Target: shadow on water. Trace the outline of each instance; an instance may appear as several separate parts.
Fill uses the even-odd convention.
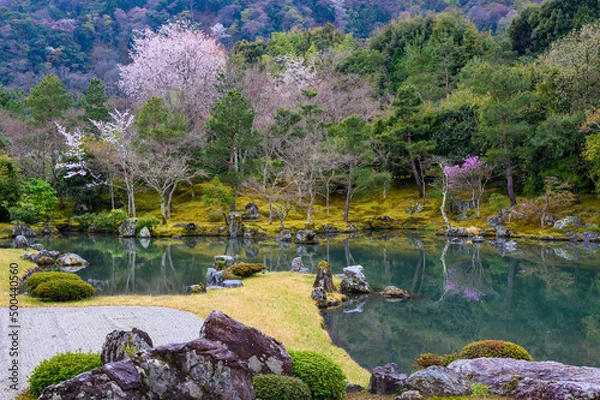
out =
[[[469,342],[484,339],[501,339],[515,342],[525,347],[538,360],[550,359],[577,365],[600,366],[600,319],[598,246],[590,244],[520,244],[516,247],[500,243],[477,245],[464,242],[450,242],[434,237],[409,236],[396,233],[392,236],[331,237],[322,239],[319,246],[297,246],[292,244],[211,238],[185,238],[181,241],[166,239],[126,239],[109,236],[84,235],[53,237],[39,240],[46,248],[78,253],[90,262],[90,266],[77,272],[84,279],[90,282],[104,295],[127,294],[162,294],[183,293],[185,286],[202,282],[214,255],[229,254],[240,262],[264,262],[270,271],[288,271],[294,257],[300,256],[305,266],[314,273],[319,260],[329,260],[334,273],[341,273],[345,266],[360,264],[372,286],[379,290],[391,284],[408,290],[414,297],[408,302],[389,302],[376,295],[354,299],[338,309],[322,311],[325,325],[334,343],[346,349],[352,358],[368,369],[394,361],[406,372],[412,370],[413,358],[424,352],[445,353],[459,350]]]

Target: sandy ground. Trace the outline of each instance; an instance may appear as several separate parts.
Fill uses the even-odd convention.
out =
[[[172,342],[182,342],[192,340],[198,337],[203,320],[192,313],[172,309],[157,307],[104,306],[101,307],[71,308],[50,307],[46,308],[19,308],[18,337],[14,343],[10,335],[15,329],[11,328],[8,308],[0,308],[0,400],[12,400],[16,393],[10,386],[9,376],[12,358],[10,354],[13,343],[18,344],[19,381],[18,388],[19,393],[28,386],[27,379],[35,367],[42,361],[60,352],[73,351],[80,349],[84,352],[92,351],[99,352],[107,334],[116,329],[129,330],[134,327],[144,330],[151,336],[155,347]]]

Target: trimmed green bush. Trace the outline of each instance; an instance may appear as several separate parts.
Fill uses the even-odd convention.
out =
[[[32,296],[40,298],[45,301],[50,301],[59,302],[79,300],[93,296],[95,291],[92,285],[82,280],[59,279],[42,283],[35,288],[31,293]]]
[[[533,361],[533,359],[529,353],[522,347],[512,342],[497,340],[485,340],[471,343],[464,347],[459,355],[459,358],[464,359],[471,359],[483,357],[490,358],[511,358],[519,360]]]
[[[293,372],[295,376],[305,382],[309,386],[313,400],[338,400],[344,398],[346,385],[346,377],[341,368],[326,356],[312,351],[290,351],[293,363]]]
[[[71,217],[71,219],[79,224],[79,230],[82,231],[87,231],[94,221],[96,220],[97,216],[95,213],[87,213],[79,215],[78,215]]]
[[[102,365],[100,357],[100,353],[83,353],[79,351],[74,353],[70,352],[63,353],[59,353],[49,359],[43,361],[35,367],[32,374],[29,379],[30,387],[30,392],[37,397],[41,395],[42,391],[48,386],[59,383],[72,378],[82,373],[93,369]]]
[[[139,218],[135,225],[135,228],[137,232],[141,231],[144,227],[147,227],[150,231],[161,223],[161,220],[156,217],[152,215],[146,215],[145,217]]]
[[[216,211],[212,210],[208,212],[207,217],[209,222],[213,222],[214,223],[219,222],[223,222],[224,220],[223,215],[220,211]]]
[[[416,363],[413,367],[417,370],[425,369],[433,365],[443,366],[445,367],[455,360],[459,359],[459,355],[455,353],[440,355],[433,353],[422,353],[419,357],[414,359]]]
[[[82,280],[79,276],[73,273],[63,272],[36,272],[29,276],[26,280],[26,290],[31,294],[40,284],[54,280]]]
[[[263,271],[267,267],[263,264],[247,263],[238,263],[240,264],[235,264],[230,267],[232,273],[237,276],[243,277],[247,277]]]
[[[253,383],[257,398],[264,400],[311,400],[311,391],[305,382],[295,377],[276,375],[255,375],[253,378]]]

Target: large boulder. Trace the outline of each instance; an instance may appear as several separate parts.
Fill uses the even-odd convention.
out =
[[[140,231],[138,236],[140,237],[138,238],[144,239],[151,238],[151,233],[148,227],[143,227]]]
[[[319,242],[317,236],[315,232],[311,230],[301,230],[297,231],[294,239],[294,243],[297,244],[318,244]]]
[[[221,269],[226,268],[235,264],[235,260],[234,257],[227,255],[218,255],[213,257],[213,266],[217,269]]]
[[[375,394],[382,394],[387,395],[396,393],[405,389],[407,376],[406,374],[401,373],[396,363],[390,363],[383,366],[378,366],[373,369],[368,388],[368,392]]]
[[[255,203],[251,202],[245,206],[245,210],[247,218],[252,219],[257,219],[259,216],[259,210],[258,206]]]
[[[492,393],[513,398],[522,399],[555,400],[580,399],[600,399],[600,368],[580,367],[567,365],[552,361],[534,362],[504,358],[478,358],[476,359],[463,359],[452,362],[448,368],[465,377],[469,377],[470,381],[485,384]]]
[[[576,216],[566,216],[565,218],[558,220],[555,222],[553,227],[556,229],[577,229],[582,227],[582,224],[580,218]]]
[[[406,300],[410,298],[411,297],[409,292],[403,289],[399,288],[395,286],[387,286],[389,287],[385,287],[381,294],[384,298],[396,300]]]
[[[55,259],[61,254],[57,251],[53,251],[43,250],[35,254],[24,254],[22,257],[29,260],[34,263],[41,266],[53,265],[55,263]]]
[[[313,284],[313,288],[322,288],[325,293],[329,293],[333,292],[333,277],[331,272],[331,268],[329,263],[325,261],[321,261],[318,265],[317,275]]]
[[[153,347],[153,343],[150,337],[145,331],[134,328],[131,331],[115,330],[107,335],[101,351],[101,361],[103,365],[113,362],[124,360],[137,351],[148,350]]]
[[[12,237],[16,237],[20,235],[27,237],[35,237],[37,233],[26,224],[25,223],[21,223],[12,228]]]
[[[245,361],[253,372],[259,374],[265,374],[292,375],[292,360],[282,343],[258,330],[247,326],[237,321],[220,311],[212,311],[205,320],[200,332],[200,337],[217,342],[237,355],[241,360]]]
[[[217,271],[216,269],[212,268],[208,268],[206,274],[206,285],[207,287],[211,287],[218,286],[218,287],[223,286],[223,272],[221,271]]]
[[[293,272],[299,272],[305,268],[304,265],[302,261],[302,257],[294,257],[292,261],[290,271]]]
[[[67,253],[60,255],[57,260],[58,265],[62,267],[67,266],[77,266],[86,265],[90,264],[84,259],[80,256],[74,253]]]
[[[27,238],[23,235],[17,235],[14,239],[12,243],[12,248],[17,249],[25,249],[29,247],[29,242]]]
[[[367,294],[372,292],[372,289],[370,285],[367,281],[365,276],[363,272],[363,267],[359,265],[350,266],[343,269],[344,273],[341,283],[340,287],[343,294]]]
[[[137,220],[138,219],[127,219],[122,222],[122,223],[119,229],[119,235],[122,237],[135,237],[136,231],[135,224],[136,226]]]
[[[107,364],[66,381],[46,388],[39,399],[44,400],[106,399],[117,400],[144,400],[167,399],[190,400],[252,400],[256,398],[253,388],[252,373],[248,366],[233,353],[217,343],[204,339],[199,339],[186,343],[172,344],[136,353],[126,360]]]
[[[472,394],[468,380],[463,376],[458,374],[452,370],[442,366],[435,365],[416,372],[409,376],[406,381],[406,386],[410,389],[417,390],[423,395],[427,397],[438,396],[467,396]]]
[[[283,229],[278,235],[276,238],[276,241],[281,242],[291,242],[292,240],[292,235],[289,229]]]

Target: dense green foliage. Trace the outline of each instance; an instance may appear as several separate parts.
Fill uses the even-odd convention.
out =
[[[413,367],[418,370],[427,368],[434,365],[442,366],[446,367],[452,362],[459,359],[459,355],[455,353],[439,355],[434,353],[423,353],[418,357],[414,359],[416,363]]]
[[[522,347],[514,343],[500,340],[485,340],[481,341],[475,342],[466,345],[459,354],[459,358],[464,359],[470,359],[483,357],[494,358],[511,358],[520,360],[533,361],[533,359],[529,353]]]
[[[54,280],[82,280],[79,276],[73,273],[65,272],[58,272],[54,271],[52,272],[36,272],[27,278],[25,282],[26,286],[26,290],[31,293],[41,284],[47,282]]]
[[[332,400],[341,399],[345,396],[346,378],[340,367],[324,355],[310,351],[291,351],[292,363],[294,376],[305,382],[309,386],[313,400]]]
[[[45,301],[58,302],[72,301],[81,300],[93,296],[95,291],[92,285],[82,280],[68,279],[55,279],[39,284],[31,293],[32,296],[37,297]]]
[[[246,263],[239,263],[231,266],[230,269],[233,274],[242,277],[248,277],[263,271],[266,270],[266,266],[264,264]]]
[[[100,353],[65,352],[67,353],[59,353],[49,359],[43,361],[35,367],[29,379],[31,394],[37,396],[41,395],[42,391],[48,386],[59,383],[72,378],[82,373],[101,366]]]
[[[311,400],[311,393],[306,383],[297,378],[293,377],[278,375],[254,375],[253,380],[254,389],[258,398],[262,400]]]
[[[24,186],[23,193],[18,202],[14,205],[8,207],[8,209],[11,219],[28,223],[34,223],[48,220],[54,207],[58,200],[55,191],[49,183],[44,180],[37,178],[33,178],[24,182]]]

